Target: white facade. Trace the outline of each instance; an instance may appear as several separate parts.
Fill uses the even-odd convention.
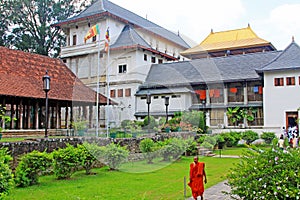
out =
[[[73,23],[61,26],[67,35],[67,47],[62,47],[61,54],[61,58],[65,61],[67,66],[88,86],[96,90],[98,74],[100,74],[100,83],[99,92],[109,97],[114,93],[115,95],[110,97],[120,105],[109,108],[107,115],[107,108],[100,108],[100,122],[103,127],[107,118],[109,118],[109,123],[119,127],[121,120],[128,119],[132,120],[135,119],[134,114],[136,111],[136,99],[134,95],[140,85],[144,82],[150,68],[151,64],[167,62],[167,58],[159,54],[138,48],[127,48],[115,50],[111,49],[108,53],[104,52],[104,40],[107,27],[109,27],[111,43],[112,46],[118,38],[126,24],[115,19],[106,17],[98,20]],[[178,45],[142,29],[135,29],[146,42],[157,52],[161,52],[169,56],[182,59],[178,53],[186,49]],[[91,27],[97,23],[100,28],[100,35],[97,39],[100,37],[100,44],[91,38],[84,44],[84,38]],[[101,52],[99,62],[98,58],[99,45]],[[98,73],[98,64],[100,61],[100,67]]]
[[[155,115],[156,114],[162,116],[163,116],[165,111],[166,111],[165,101],[165,97],[169,97],[169,99],[168,112],[172,113],[182,111],[188,111],[190,107],[192,104],[192,95],[190,92],[182,93],[178,92],[180,93],[166,94],[152,94],[151,96],[151,100],[150,109],[149,111],[151,115]],[[145,96],[137,96],[137,108],[136,113],[144,113],[148,111],[148,107]]]
[[[263,102],[264,108],[264,126],[267,128],[277,128],[288,127],[288,117],[292,117],[294,116],[298,118],[299,114],[298,108],[300,107],[300,84],[299,80],[300,74],[300,69],[296,70],[284,70],[286,71],[280,70],[281,71],[264,72],[264,98]],[[275,86],[274,83],[275,78],[283,78],[283,86]],[[287,77],[295,77],[295,85],[287,85]]]

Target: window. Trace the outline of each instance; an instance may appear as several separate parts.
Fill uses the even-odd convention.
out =
[[[274,81],[274,85],[277,86],[283,86],[284,84],[284,79],[282,78],[275,78]]]
[[[96,41],[96,37],[98,36],[94,36],[93,35],[92,40],[94,43]]]
[[[142,100],[146,99],[146,96],[142,96],[141,99]]]
[[[114,98],[116,96],[115,91],[116,90],[111,90],[110,93],[110,97]]]
[[[158,96],[154,96],[154,99],[158,99]]]
[[[291,85],[295,85],[295,77],[286,77],[286,85],[289,85],[287,86]]]
[[[123,97],[123,89],[118,89],[118,97]]]
[[[118,66],[119,70],[119,73],[126,73],[127,69],[127,65],[125,64],[120,65]]]
[[[180,98],[182,96],[180,95],[171,95],[172,98]]]
[[[130,97],[131,95],[131,88],[127,88],[126,90],[125,88],[125,97]]]
[[[144,61],[147,61],[147,54],[144,54]]]
[[[156,57],[151,57],[151,61],[152,63],[156,63]]]
[[[163,63],[163,60],[162,59],[158,59],[158,63],[161,64]]]
[[[77,37],[76,35],[73,35],[73,45],[76,45]]]

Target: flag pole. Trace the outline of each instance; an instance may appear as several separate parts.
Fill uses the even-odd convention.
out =
[[[96,117],[96,135],[98,138],[99,134],[99,88],[100,74],[99,76],[100,70],[100,34],[98,34],[98,54],[97,63],[98,61],[97,66],[97,81],[96,85],[97,83],[96,90],[97,90],[96,95],[97,93],[96,102],[96,110],[97,108],[96,114],[97,112]]]
[[[106,133],[107,135],[107,139],[109,136],[109,109],[110,93],[110,84],[109,69],[110,52],[110,49],[108,45],[107,54],[107,64],[106,75],[107,79],[106,77],[107,81],[107,125],[106,123],[107,127]]]

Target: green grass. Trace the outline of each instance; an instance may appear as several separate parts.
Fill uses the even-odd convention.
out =
[[[40,184],[26,188],[14,188],[7,199],[16,200],[37,200],[41,199],[54,200],[71,200],[75,199],[86,200],[95,199],[108,200],[112,199],[137,200],[143,199],[147,200],[170,199],[184,199],[183,194],[183,182],[185,175],[188,181],[189,172],[189,165],[193,159],[192,157],[184,157],[179,160],[171,163],[166,163],[159,161],[155,161],[155,163],[150,165],[145,162],[127,163],[122,166],[119,171],[110,171],[106,168],[96,169],[93,170],[97,175],[85,175],[84,172],[78,172],[69,180],[57,180],[52,176],[45,176],[40,178]],[[210,187],[227,178],[225,176],[228,171],[239,159],[225,158],[199,157],[199,160],[206,163],[206,170],[208,182],[206,188]],[[191,196],[190,190],[187,186],[187,196]]]
[[[227,147],[221,150],[221,156],[222,155],[235,155],[240,156],[244,153],[243,152],[247,150],[249,148],[241,147]],[[260,147],[257,147],[263,150],[269,149],[272,147],[270,146],[264,146]],[[214,150],[213,152],[217,155],[219,155],[220,154],[220,150]]]

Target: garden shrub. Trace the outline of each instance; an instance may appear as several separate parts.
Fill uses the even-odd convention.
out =
[[[153,159],[156,157],[157,151],[156,153],[157,147],[157,146],[153,140],[149,138],[146,138],[144,139],[140,142],[139,147],[141,151],[144,155],[144,158],[148,161],[148,165],[149,164],[153,163]]]
[[[233,147],[231,146],[237,145],[235,144],[239,141],[229,132],[225,132],[227,133],[221,133],[220,136],[221,134],[223,138],[226,146],[229,147]]]
[[[52,166],[52,160],[51,155],[45,152],[33,151],[31,152],[26,154],[22,156],[20,161],[17,167],[15,172],[16,176],[15,181],[16,185],[20,187],[26,187],[37,184],[39,176],[44,174],[50,171],[50,167]]]
[[[54,161],[53,167],[54,175],[55,175],[57,179],[66,179],[71,177],[71,176],[77,169],[80,164],[78,149],[73,146],[69,144],[68,143],[66,148],[59,149],[55,151],[54,150],[52,154],[53,156],[53,163]]]
[[[263,132],[261,135],[261,139],[264,139],[267,144],[271,144],[273,139],[277,137],[276,136],[274,132]]]
[[[80,165],[84,168],[87,175],[90,174],[91,174],[91,170],[97,162],[98,160],[96,159],[100,159],[103,155],[104,149],[99,146],[96,144],[92,144],[85,142],[81,145],[77,145],[77,148],[79,156],[79,161]]]
[[[242,132],[236,131],[231,131],[229,132],[230,136],[232,136],[235,140],[235,141],[233,145],[233,146],[237,145],[240,139],[242,139]]]
[[[132,121],[130,120],[123,120],[121,123],[121,127],[124,128],[126,128],[131,125]]]
[[[107,164],[110,168],[110,170],[116,170],[121,164],[127,160],[129,153],[129,151],[125,148],[127,147],[123,147],[118,144],[111,143],[104,148],[104,154],[103,156],[105,164]]]
[[[300,168],[299,170],[300,162],[300,149],[291,149],[288,151],[283,151],[276,147],[275,150],[270,149],[265,151],[260,150],[258,151],[245,151],[241,158],[241,162],[236,165],[235,168],[231,169],[227,177],[229,186],[231,187],[231,192],[228,193],[232,196],[239,197],[239,199],[279,199],[277,200],[286,199],[300,199],[300,192],[299,188],[300,182]]]
[[[254,141],[258,139],[259,139],[259,137],[258,133],[251,130],[249,130],[242,133],[242,139],[245,140],[248,145]]]
[[[187,144],[186,155],[188,156],[197,155],[198,153],[198,151],[197,142],[193,140],[195,139],[192,138],[188,140],[187,139]]]
[[[185,140],[177,138],[171,138],[166,141],[164,146],[162,147],[160,151],[162,156],[163,156],[163,161],[169,161],[172,159],[170,158],[177,159],[185,152],[187,148],[187,144]]]
[[[9,166],[9,162],[13,159],[12,158],[8,153],[6,148],[2,148],[4,149],[0,149],[0,199],[2,199],[6,197],[9,193],[10,189],[12,188],[14,184],[13,175],[11,170]]]
[[[157,123],[154,117],[152,116],[150,116],[150,124],[149,128],[152,129],[155,127],[157,127]],[[149,127],[148,126],[148,116],[146,116],[143,122],[144,129],[145,128]]]
[[[214,149],[215,146],[217,141],[216,142],[216,137],[212,136],[206,136],[204,139],[203,143],[199,146],[202,146],[203,147],[211,150]]]

